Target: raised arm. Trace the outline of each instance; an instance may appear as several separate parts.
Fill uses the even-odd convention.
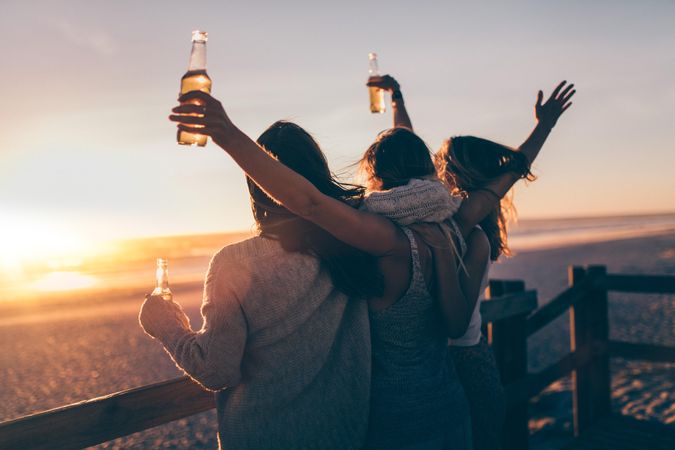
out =
[[[526,156],[530,165],[536,158],[553,128],[562,114],[573,104],[570,100],[575,93],[574,84],[570,84],[565,87],[566,81],[562,81],[554,90],[546,102],[542,104],[543,96],[542,90],[538,91],[537,100],[535,106],[535,117],[537,122],[534,129],[526,141],[522,143],[518,149]]]
[[[191,132],[195,131],[194,125],[199,127],[199,133],[210,136],[214,142],[226,151],[245,172],[253,180],[269,195],[293,213],[318,225],[342,241],[369,254],[380,256],[409,251],[409,245],[403,232],[389,220],[381,216],[356,209],[321,192],[305,178],[278,161],[234,125],[226,114],[220,102],[209,95],[200,91],[192,91],[180,97],[179,101],[183,104],[173,109],[174,114],[169,119],[178,123],[179,129]],[[202,105],[184,104],[196,100]]]
[[[554,90],[546,102],[542,104],[543,92],[539,90],[535,107],[535,116],[537,123],[529,136],[518,149],[526,156],[529,166],[535,160],[554,126],[560,117],[572,104],[570,100],[575,93],[574,84],[570,84],[565,87],[567,81],[562,81]],[[503,175],[493,181],[482,190],[470,192],[454,218],[460,229],[461,234],[466,238],[476,224],[480,222],[508,192],[520,178],[519,174],[512,172]]]
[[[413,130],[412,122],[407,112],[400,87],[399,83],[394,78],[389,75],[385,75],[383,76],[376,76],[368,78],[367,86],[372,87],[378,87],[390,93],[393,115],[394,127],[404,127]]]

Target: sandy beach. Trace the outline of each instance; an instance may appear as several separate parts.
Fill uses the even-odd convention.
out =
[[[147,289],[135,288],[99,296],[95,299],[52,303],[0,304],[0,378],[4,381],[0,396],[0,421],[122,390],[172,378],[181,374],[158,343],[142,333],[137,321],[138,308]],[[610,273],[675,274],[675,232],[662,235],[572,246],[538,251],[521,251],[513,257],[493,266],[491,278],[525,279],[527,288],[538,290],[540,305],[544,304],[568,285],[566,271],[569,264],[606,264]],[[675,424],[675,365],[651,364],[613,360],[613,409],[635,417]],[[675,301],[674,296],[611,294],[610,299],[610,332],[613,339],[675,345]],[[102,444],[98,448],[216,448],[215,415],[213,411]],[[551,448],[552,443],[562,443],[569,437],[571,424],[571,399],[568,379],[553,385],[531,403],[531,423],[533,448]],[[556,360],[569,349],[567,316],[563,316],[554,324],[536,334],[529,342],[530,370],[537,370]],[[189,282],[174,286],[174,298],[184,306],[194,328],[200,327],[201,282]],[[206,270],[208,258],[200,262]]]

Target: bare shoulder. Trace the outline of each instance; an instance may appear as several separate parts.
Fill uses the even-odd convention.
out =
[[[491,249],[489,240],[485,232],[480,227],[475,227],[468,236],[466,241],[468,249],[467,257],[486,261],[489,257]]]

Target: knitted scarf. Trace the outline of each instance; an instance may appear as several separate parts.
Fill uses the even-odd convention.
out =
[[[383,191],[377,191],[369,193],[364,200],[362,209],[387,217],[398,224],[404,226],[425,222],[441,224],[449,243],[456,255],[460,256],[459,263],[460,267],[467,271],[461,259],[466,250],[466,245],[452,217],[458,210],[461,205],[462,198],[451,195],[445,185],[438,179],[429,177],[420,179],[411,179],[408,184]],[[459,238],[461,251],[456,250],[452,235]],[[429,244],[433,251],[439,245],[433,245],[423,236],[421,237]]]
[[[426,179],[411,179],[408,184],[383,191],[369,192],[364,201],[364,209],[377,214],[382,215],[403,226],[421,222],[439,223],[451,218],[460,207],[462,199],[449,194],[448,189],[437,179],[424,178]]]

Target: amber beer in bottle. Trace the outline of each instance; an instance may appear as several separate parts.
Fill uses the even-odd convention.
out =
[[[385,112],[386,108],[385,106],[384,93],[383,89],[375,87],[369,87],[370,109],[372,113],[377,113],[381,114]],[[369,53],[369,74],[372,78],[374,76],[379,76],[378,62],[376,53]]]
[[[192,32],[192,48],[189,63],[188,70],[182,78],[180,93],[184,94],[190,91],[199,90],[207,93],[211,92],[212,82],[206,71],[206,50],[207,32],[197,30]],[[190,145],[205,146],[207,141],[207,136],[205,135],[178,130],[177,139],[178,143],[184,145]],[[202,103],[198,100],[191,100],[189,103],[198,105]]]

